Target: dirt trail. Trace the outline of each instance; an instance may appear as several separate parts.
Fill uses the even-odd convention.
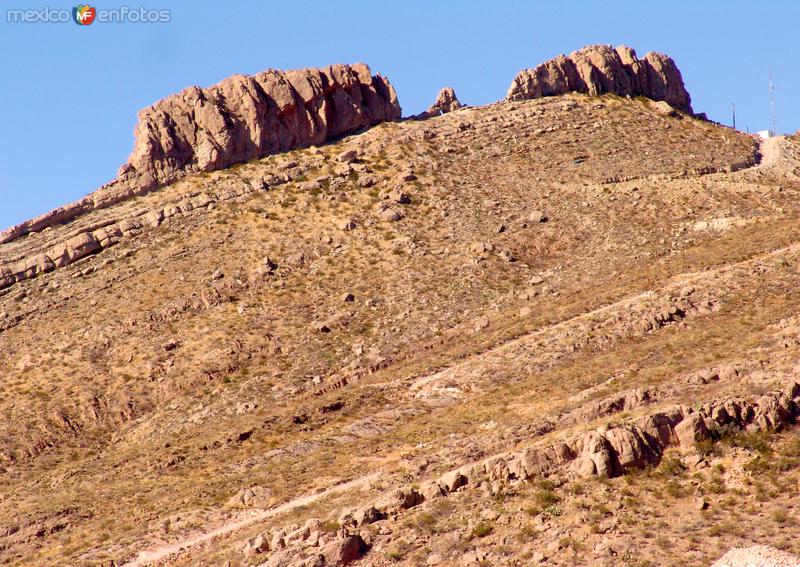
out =
[[[762,140],[761,139],[759,152],[761,156],[759,165],[763,167],[770,167],[776,164],[781,156],[781,152],[780,148],[785,139],[783,136],[778,136]]]
[[[377,471],[368,475],[339,484],[317,493],[307,494],[270,509],[257,512],[252,512],[235,520],[231,520],[212,530],[198,533],[177,542],[156,547],[140,552],[136,558],[121,567],[142,567],[156,563],[191,548],[248,527],[275,516],[293,509],[310,504],[318,500],[362,485],[380,476],[381,471]]]

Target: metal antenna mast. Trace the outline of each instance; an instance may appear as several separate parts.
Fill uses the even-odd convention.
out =
[[[776,135],[776,118],[774,100],[774,84],[772,78],[772,72],[770,67],[769,72],[769,86],[770,102],[771,124],[772,135]]]

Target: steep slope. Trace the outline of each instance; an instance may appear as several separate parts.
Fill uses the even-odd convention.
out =
[[[0,254],[32,257],[75,235],[119,227],[115,242],[62,267],[0,290],[0,483],[0,561],[17,565],[164,564],[332,564],[360,555],[362,564],[635,564],[644,556],[659,564],[702,565],[746,539],[799,551],[784,510],[797,504],[798,450],[791,437],[768,433],[791,426],[796,414],[798,216],[797,140],[785,139],[771,164],[756,167],[756,141],[743,134],[677,113],[669,116],[648,101],[573,94],[455,110],[429,120],[390,122],[334,143],[269,156],[223,170],[185,174],[178,182],[3,245]],[[666,432],[659,445],[650,441],[656,430]]]

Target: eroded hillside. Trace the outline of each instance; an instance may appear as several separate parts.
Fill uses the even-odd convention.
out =
[[[70,237],[107,229],[110,243],[71,263],[0,290],[0,495],[0,557],[4,563],[26,565],[138,564],[329,565],[357,556],[363,565],[553,564],[706,565],[730,546],[755,541],[799,552],[792,516],[800,470],[800,447],[786,431],[797,415],[798,293],[798,141],[772,141],[762,165],[753,138],[643,100],[572,95],[457,110],[428,120],[386,123],[336,143],[283,153],[211,173],[192,174],[167,187],[6,244],[0,258],[33,257]]]

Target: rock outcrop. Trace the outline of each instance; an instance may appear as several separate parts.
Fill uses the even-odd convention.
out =
[[[334,65],[319,69],[307,69],[284,72],[268,70],[252,76],[235,75],[207,89],[190,87],[140,112],[135,132],[136,142],[128,162],[119,170],[119,180],[133,180],[139,186],[156,186],[172,182],[185,172],[206,171],[222,168],[254,158],[295,148],[316,145],[385,121],[400,118],[401,110],[394,90],[387,80],[379,75],[373,76],[368,66],[360,63],[353,65]]]
[[[676,109],[692,114],[691,99],[684,86],[681,74],[673,60],[664,54],[651,52],[639,60],[634,50],[626,46],[620,46],[615,49],[607,45],[593,45],[581,49],[568,56],[560,55],[532,69],[523,70],[515,77],[507,94],[507,100],[513,101],[565,94],[569,92],[579,92],[595,95],[610,93],[626,96],[644,96],[656,101],[664,101]]]
[[[356,533],[358,528],[395,517],[428,501],[445,497],[460,490],[478,487],[483,483],[499,486],[505,483],[545,478],[555,474],[563,474],[576,478],[597,476],[616,477],[660,462],[667,448],[677,448],[682,451],[693,451],[698,442],[714,443],[724,434],[734,434],[743,430],[766,432],[780,430],[795,423],[800,415],[800,383],[793,380],[786,388],[757,397],[751,396],[718,399],[693,408],[679,406],[643,416],[627,424],[605,424],[597,428],[548,445],[534,445],[520,450],[492,456],[482,461],[469,464],[416,486],[398,487],[374,503],[342,513],[337,524],[342,527],[337,534],[323,534],[318,530],[323,520],[312,517],[304,527],[294,524],[271,532],[264,532],[246,542],[242,551],[247,556],[273,551],[271,558],[292,559],[301,565],[323,553],[326,561],[312,564],[341,565],[360,556],[368,548]]]
[[[105,208],[175,181],[186,173],[215,170],[265,155],[323,143],[379,123],[400,118],[401,111],[395,91],[387,79],[378,74],[373,76],[367,65],[359,63],[352,65],[335,64],[324,68],[287,71],[268,70],[253,76],[235,75],[207,89],[194,86],[168,97],[141,111],[135,131],[134,149],[127,163],[120,168],[118,178],[82,199],[0,232],[0,244],[10,242],[23,235],[67,222],[92,210]]]
[[[426,114],[429,116],[435,116],[453,111],[461,108],[464,106],[458,99],[454,90],[450,87],[444,87],[438,94],[433,106],[429,107]]]

